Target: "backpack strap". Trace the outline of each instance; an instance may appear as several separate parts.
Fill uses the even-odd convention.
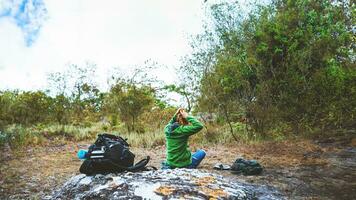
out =
[[[112,165],[113,165],[121,169],[133,172],[141,171],[146,170],[150,170],[146,166],[148,163],[150,159],[150,158],[148,155],[147,157],[143,159],[134,165],[130,167],[127,167],[119,165],[111,161],[110,161]],[[148,166],[150,167],[154,170],[157,170],[157,168],[152,166]]]
[[[146,171],[153,171],[151,170],[155,171],[158,170],[156,167],[152,166],[145,166],[144,169]]]
[[[128,167],[128,171],[136,172],[137,171],[144,170],[146,165],[147,165],[150,159],[150,158],[148,155],[147,157],[143,159],[134,165],[135,166]]]

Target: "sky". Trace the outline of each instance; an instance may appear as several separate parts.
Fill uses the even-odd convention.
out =
[[[125,71],[135,66],[140,66],[147,60],[153,60],[166,67],[161,69],[156,72],[159,78],[167,83],[172,83],[176,78],[174,69],[179,66],[179,62],[182,57],[190,52],[189,38],[201,32],[204,15],[204,0],[198,0],[54,0],[0,0],[0,90],[9,89],[34,90],[47,88],[47,73],[63,71],[67,64],[74,64],[83,65],[88,62],[97,64],[97,76],[93,78],[100,84],[101,88],[106,88],[106,79],[111,75],[112,69],[118,67]]]

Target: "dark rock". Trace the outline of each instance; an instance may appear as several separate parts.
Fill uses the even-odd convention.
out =
[[[162,170],[133,173],[129,172],[125,173],[92,176],[78,175],[73,177],[69,180],[58,190],[54,192],[52,196],[46,196],[45,199],[177,199],[181,197],[188,199],[278,199],[285,199],[274,187],[249,184],[229,180],[221,176],[214,174],[192,169],[175,169],[173,170]]]

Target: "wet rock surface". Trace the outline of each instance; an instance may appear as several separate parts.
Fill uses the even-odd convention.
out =
[[[264,185],[257,185],[245,183],[225,178],[222,176],[194,169],[176,169],[174,170],[164,170],[150,171],[135,173],[130,172],[104,175],[86,176],[82,174],[73,177],[69,180],[58,190],[54,192],[52,196],[46,196],[45,199],[176,199],[180,198],[191,199],[285,199],[279,191],[272,187]]]

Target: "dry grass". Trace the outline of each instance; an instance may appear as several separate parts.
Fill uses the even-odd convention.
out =
[[[22,198],[27,197],[35,198],[44,193],[48,193],[61,184],[69,177],[78,173],[78,166],[80,165],[80,161],[75,157],[76,151],[75,145],[69,144],[67,145],[63,145],[47,147],[32,147],[24,150],[13,152],[7,152],[7,155],[2,155],[0,171],[0,185],[1,193],[6,196],[12,194],[12,198]],[[21,194],[21,196],[16,196],[16,194]],[[4,198],[1,194],[0,199]]]

